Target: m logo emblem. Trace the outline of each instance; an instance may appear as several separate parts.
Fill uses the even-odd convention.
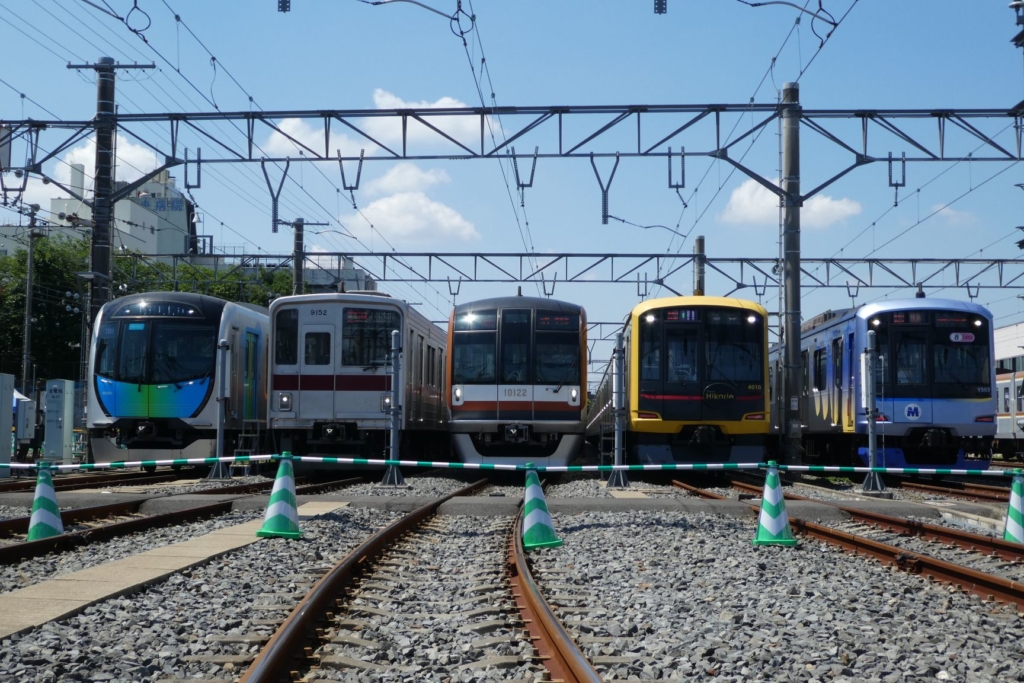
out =
[[[921,416],[921,410],[919,405],[915,404],[908,404],[905,408],[905,415],[908,419],[913,420],[918,420]]]

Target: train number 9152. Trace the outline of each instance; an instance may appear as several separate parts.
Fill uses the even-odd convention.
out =
[[[310,316],[327,316],[327,309],[310,309]]]

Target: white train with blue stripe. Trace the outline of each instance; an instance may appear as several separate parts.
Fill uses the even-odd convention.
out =
[[[844,310],[826,312],[806,322],[801,329],[802,378],[800,404],[805,464],[867,464],[867,424],[863,401],[861,354],[866,347],[868,329],[875,331],[879,361],[876,374],[878,452],[881,466],[902,467],[987,468],[996,431],[996,406],[992,313],[978,304],[945,299],[912,298],[871,303]],[[773,433],[777,434],[782,416],[782,348],[771,349],[770,381],[773,406]]]

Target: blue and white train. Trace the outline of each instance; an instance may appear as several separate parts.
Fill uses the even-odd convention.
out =
[[[878,302],[840,311],[828,311],[806,322],[801,328],[802,380],[800,415],[804,439],[804,461],[810,464],[867,464],[867,425],[863,399],[861,354],[866,347],[866,331],[874,329],[879,360],[876,373],[877,406],[880,414],[876,421],[880,466],[895,467],[987,467],[996,430],[996,406],[992,314],[981,305],[953,300],[916,298]],[[769,375],[773,402],[773,433],[778,434],[782,417],[782,347],[772,349]]]
[[[208,457],[214,456],[219,409],[217,395],[221,375],[226,372],[225,450],[232,454],[242,434],[263,434],[267,415],[267,346],[270,321],[265,309],[191,293],[157,292],[122,297],[103,305],[93,326],[88,389],[88,431],[93,461],[99,462]],[[217,348],[220,339],[228,341],[226,367],[222,367]],[[256,449],[257,442],[244,445]]]

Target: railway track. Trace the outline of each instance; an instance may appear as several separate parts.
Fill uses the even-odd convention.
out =
[[[170,482],[181,478],[176,474],[167,474],[155,475],[145,472],[131,472],[114,474],[55,477],[53,480],[55,491],[100,488],[124,485],[139,486]],[[36,485],[35,476],[31,478],[18,481],[9,481],[0,483],[0,493],[7,493],[29,491],[33,491]]]
[[[937,486],[908,481],[900,481],[900,488],[908,490],[941,495],[976,502],[998,502],[1007,503],[1009,499],[1009,489],[966,483],[961,486]]]
[[[13,564],[55,551],[66,551],[91,543],[103,542],[128,534],[192,522],[228,513],[232,510],[233,501],[222,501],[154,515],[143,515],[139,511],[145,500],[126,502],[61,511],[61,517],[66,527],[81,526],[86,527],[57,536],[30,542],[22,541],[0,545],[0,565]],[[364,482],[362,477],[296,486],[296,495],[311,495]],[[30,517],[0,520],[0,539],[17,539],[27,537]],[[255,484],[215,489],[215,493],[255,493],[271,490],[273,481]],[[224,491],[228,489],[239,488],[245,491]]]
[[[576,681],[600,680],[548,607],[531,575],[521,544],[521,520],[492,519],[481,528],[481,518],[434,516],[443,501],[485,489],[488,482],[482,480],[412,512],[371,536],[319,580],[272,636],[240,680],[244,682],[291,681],[307,672],[326,669],[353,669],[371,677],[387,671],[411,677],[495,667],[506,670],[512,678],[537,677],[546,667],[553,680]]]
[[[841,548],[856,554],[863,554],[907,572],[949,584],[987,600],[996,600],[1013,604],[1020,610],[1024,610],[1024,581],[1013,580],[901,547],[871,539],[861,535],[791,517],[789,521],[794,532]],[[862,511],[844,506],[834,505],[852,514],[856,511],[858,521],[876,525],[883,525],[900,533],[932,538],[941,542],[994,553],[1015,562],[1024,557],[1009,544],[1004,545],[997,539],[881,515],[870,516]],[[673,485],[705,498],[724,500],[726,497],[674,480]],[[734,481],[734,487],[761,495],[763,489]],[[785,494],[788,500],[812,500],[807,498]],[[759,512],[759,504],[748,503],[755,514]],[[831,504],[815,500],[816,503]]]

